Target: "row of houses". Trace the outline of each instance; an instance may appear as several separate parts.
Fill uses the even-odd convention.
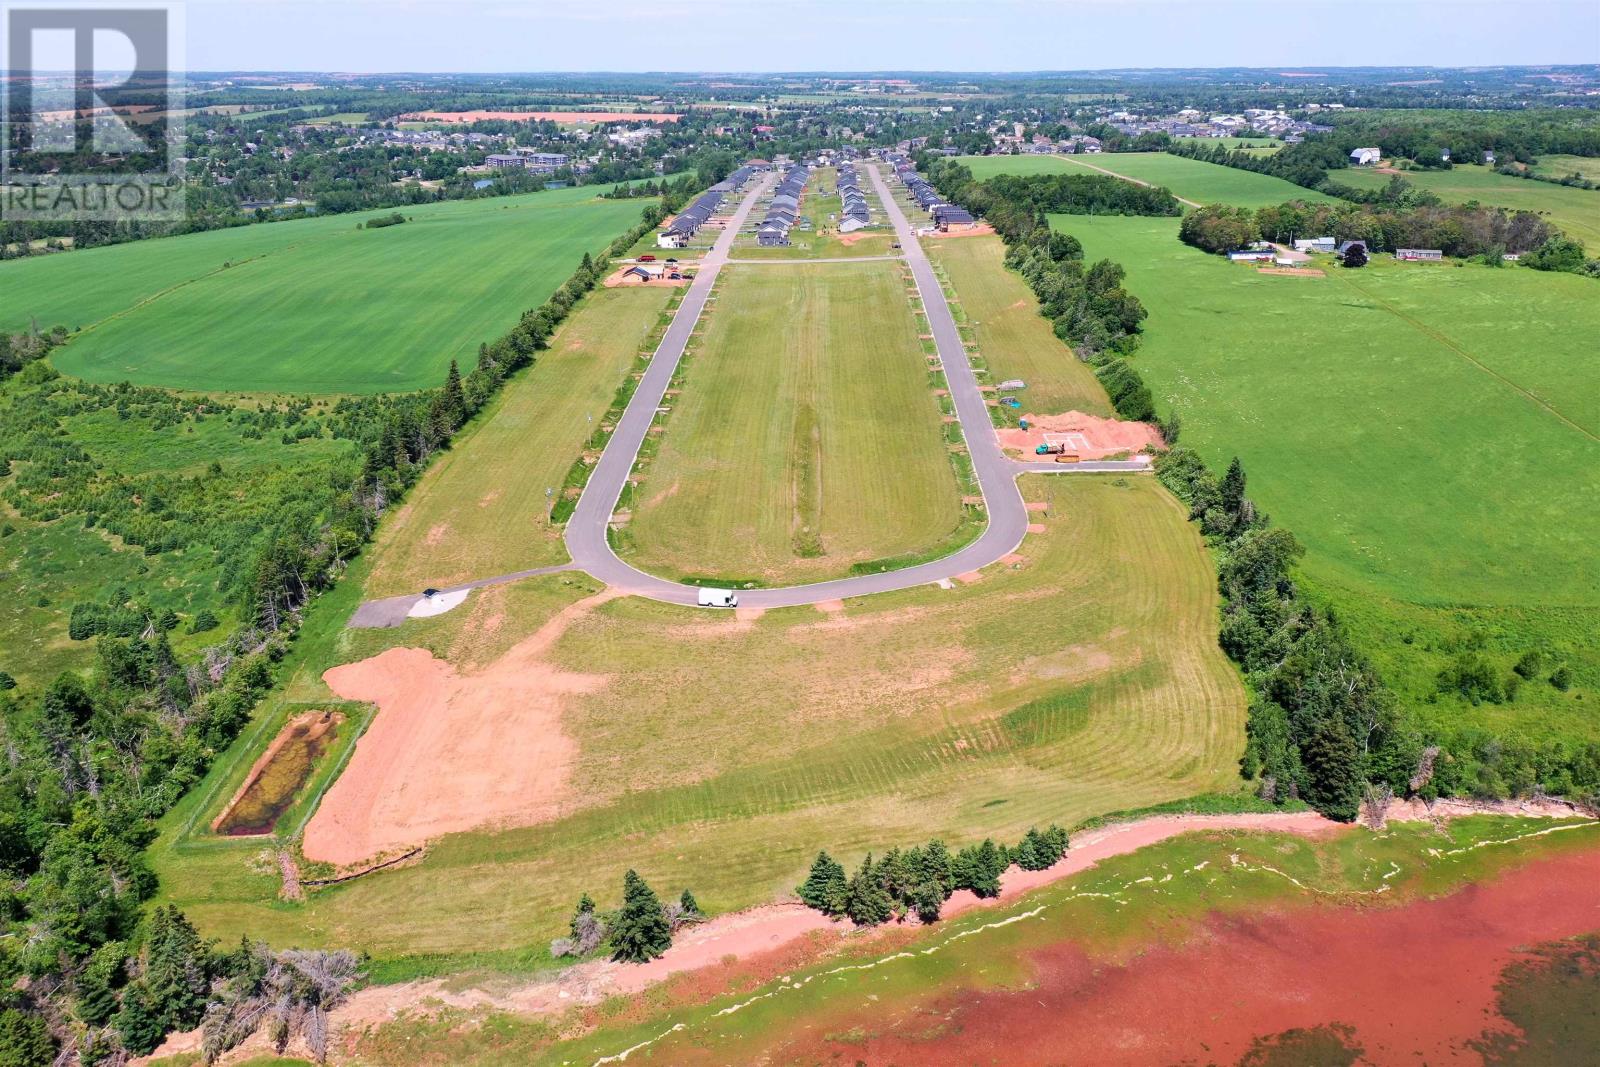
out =
[[[804,163],[796,163],[789,166],[778,185],[770,202],[765,216],[756,231],[758,244],[765,247],[786,246],[790,244],[789,234],[799,219],[799,203],[810,172]]]
[[[727,195],[740,189],[756,171],[748,164],[736,169],[723,180],[714,185],[677,214],[671,222],[657,236],[657,246],[663,248],[684,248],[700,227],[706,223],[723,203]]]
[[[866,198],[859,185],[859,177],[852,163],[842,163],[838,170],[837,186],[842,205],[838,227],[840,233],[849,233],[869,225],[871,220]]]
[[[931,184],[917,172],[914,165],[905,155],[892,154],[887,157],[896,175],[919,206],[929,214],[936,229],[944,231],[969,228],[975,224],[973,216],[964,208],[947,202]]]

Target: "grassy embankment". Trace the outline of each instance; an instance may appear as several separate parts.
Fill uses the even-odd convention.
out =
[[[1176,220],[1055,216],[1054,224],[1082,239],[1089,259],[1112,256],[1128,267],[1127,285],[1151,310],[1137,362],[1163,410],[1182,415],[1184,439],[1220,471],[1237,454],[1250,475],[1250,494],[1307,546],[1303,575],[1339,612],[1413,712],[1432,723],[1514,727],[1534,737],[1600,738],[1600,557],[1589,531],[1600,527],[1600,418],[1600,364],[1588,339],[1600,332],[1600,307],[1588,279],[1516,268],[1398,263],[1380,258],[1359,272],[1328,266],[1325,279],[1266,275],[1193,250],[1176,240]],[[1510,704],[1470,706],[1458,697],[1435,696],[1435,677],[1459,653],[1483,653],[1504,671],[1532,647],[1547,651],[1542,669]],[[1544,677],[1563,662],[1575,673],[1571,692],[1558,692]]]
[[[942,426],[928,365],[896,263],[732,267],[724,276],[702,340],[685,360],[661,439],[638,487],[625,489],[621,506],[632,518],[616,539],[628,561],[652,573],[781,584],[836,577],[874,561],[934,552],[969,528],[947,450],[959,444],[958,426]]]

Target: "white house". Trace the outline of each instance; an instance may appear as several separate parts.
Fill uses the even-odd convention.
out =
[[[1381,159],[1381,150],[1376,147],[1365,147],[1352,150],[1350,154],[1350,165],[1355,166],[1377,165]]]

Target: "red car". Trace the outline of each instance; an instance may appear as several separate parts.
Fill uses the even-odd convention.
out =
[[[644,254],[637,257],[639,262],[652,262],[656,260],[656,256],[652,254]]]

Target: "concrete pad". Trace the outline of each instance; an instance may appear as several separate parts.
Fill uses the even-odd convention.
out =
[[[406,614],[411,618],[425,618],[440,615],[457,607],[467,599],[470,590],[459,590],[452,592],[442,592],[430,597],[419,597]]]

